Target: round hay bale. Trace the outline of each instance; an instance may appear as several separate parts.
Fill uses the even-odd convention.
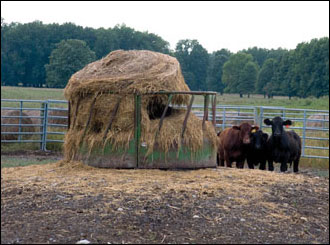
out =
[[[33,124],[42,124],[43,120],[43,119],[39,117],[41,116],[40,111],[41,110],[24,110],[23,112],[27,114],[29,116],[31,116],[31,118],[30,118]],[[39,127],[33,127],[34,131],[38,131],[37,128]],[[39,118],[37,118],[38,116]]]
[[[80,97],[87,93],[94,94],[102,92],[136,93],[140,93],[164,91],[190,91],[184,80],[179,63],[176,58],[163,54],[146,50],[130,50],[128,51],[118,50],[110,53],[105,57],[86,66],[81,70],[72,75],[64,91],[64,95],[68,100],[78,96]],[[175,95],[171,102],[175,104],[188,104],[190,95]],[[151,96],[149,99],[167,100],[167,96]]]
[[[53,124],[60,124],[67,125],[68,123],[68,111],[64,110],[49,110],[48,114],[49,118],[48,119],[48,123]],[[65,118],[52,118],[52,116],[56,116],[67,117]]]
[[[162,130],[158,133],[160,116],[168,101],[168,95],[143,94],[161,91],[190,91],[182,75],[180,65],[176,59],[170,56],[150,51],[140,50],[123,51],[119,50],[111,53],[103,59],[91,63],[71,77],[64,91],[66,97],[71,103],[70,120],[70,128],[66,135],[64,147],[66,160],[76,160],[83,145],[87,146],[89,154],[96,149],[103,149],[107,143],[119,151],[129,148],[135,135],[134,128],[135,108],[134,93],[142,94],[141,99],[141,142],[145,142],[147,146],[146,155],[151,154],[156,144],[157,149],[166,153],[171,149],[175,148],[179,150],[181,146],[181,132],[186,111],[169,108],[163,123]],[[182,142],[193,152],[200,150],[203,146],[203,140],[207,138],[216,153],[216,135],[214,127],[208,121],[203,131],[202,126],[202,121],[191,113],[189,117],[184,137]],[[177,105],[188,104],[190,95],[184,94],[173,95],[172,103]],[[107,130],[111,121],[111,128]],[[119,164],[113,167],[124,166]],[[100,165],[105,166],[101,161]],[[108,93],[113,91],[115,94]]]
[[[19,119],[20,118],[17,117],[13,118],[1,118],[1,124],[19,124]],[[1,132],[19,132],[19,126],[1,126]],[[1,115],[4,116],[18,116],[20,115],[20,111],[16,110],[3,110],[5,111],[1,111]],[[18,140],[19,136],[18,134],[1,134],[1,139],[4,140]],[[26,126],[22,126],[24,127],[21,127],[21,132],[34,132],[35,130],[36,129],[32,126],[30,127]],[[22,118],[21,120],[21,124],[33,124],[33,121],[29,118]],[[22,139],[26,139],[31,138],[32,135],[22,135]],[[22,116],[28,116],[28,114],[24,112],[22,112]]]
[[[329,126],[329,115],[327,114],[316,114],[309,116],[306,124],[308,128],[309,127],[317,127],[328,128]],[[321,120],[319,121],[308,121],[310,120]]]

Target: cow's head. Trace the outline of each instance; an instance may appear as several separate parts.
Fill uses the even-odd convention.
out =
[[[280,117],[276,117],[272,120],[268,119],[268,118],[264,120],[264,123],[267,125],[271,125],[272,127],[272,136],[276,138],[281,137],[283,134],[284,128],[282,127],[288,125],[292,125],[292,124],[291,120],[282,121],[284,120]]]
[[[260,129],[259,128],[258,126],[253,126],[248,123],[243,123],[239,126],[233,126],[232,128],[240,131],[239,134],[240,141],[244,144],[250,144],[250,141],[251,131],[256,130]]]
[[[261,150],[266,144],[268,138],[268,134],[262,132],[261,130],[256,130],[255,133],[253,129],[252,131],[251,136],[251,143],[254,148],[258,150]]]

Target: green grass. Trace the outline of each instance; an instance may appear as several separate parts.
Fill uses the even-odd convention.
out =
[[[63,92],[63,89],[57,89],[41,88],[19,87],[18,87],[1,86],[1,98],[4,99],[12,99],[43,100],[53,99],[56,100],[65,100]]]
[[[240,98],[238,94],[222,94],[224,95],[217,94],[217,104],[226,105],[237,105],[260,106],[275,106],[289,108],[313,109],[324,110],[329,110],[329,96],[324,96],[320,98],[313,98],[311,97],[303,99],[298,98],[294,97],[289,100],[289,98],[285,96],[274,96],[274,98],[269,99],[264,97],[263,95],[258,95],[252,94],[249,99],[245,94],[243,98]],[[24,87],[17,87],[1,86],[1,99],[26,99],[45,100],[50,99],[61,100],[65,100],[64,96],[63,89],[38,88]],[[203,104],[204,99],[203,96],[196,96],[194,104]]]
[[[33,159],[20,158],[5,156],[1,156],[1,168],[14,167],[18,167],[32,165],[36,165],[45,164],[53,162],[57,161],[56,160],[52,159],[47,159],[41,160]]]
[[[238,94],[225,94],[223,95],[217,95],[217,104],[228,105],[235,105],[258,106],[270,106],[290,108],[308,109],[325,110],[329,110],[329,96],[325,96],[320,98],[306,98],[304,99],[295,97],[290,99],[284,96],[273,96],[275,97],[270,99],[262,97],[264,95],[250,95],[250,98],[244,97],[240,98]]]

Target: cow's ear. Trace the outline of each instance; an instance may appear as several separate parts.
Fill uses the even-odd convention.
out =
[[[292,121],[291,120],[287,120],[283,122],[283,125],[292,125]]]
[[[240,127],[235,125],[231,127],[236,130],[240,130]]]
[[[265,141],[267,141],[268,137],[268,134],[267,133],[263,133],[262,136]]]
[[[272,121],[271,120],[267,118],[267,119],[264,120],[264,123],[267,125],[272,125]]]

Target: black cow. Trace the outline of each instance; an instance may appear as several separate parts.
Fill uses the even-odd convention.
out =
[[[251,135],[251,142],[249,148],[247,152],[247,159],[248,167],[253,170],[255,165],[256,167],[259,163],[260,164],[259,169],[264,170],[265,170],[266,163],[267,159],[267,146],[268,134],[263,132],[262,130],[252,130]]]
[[[280,162],[281,166],[280,168],[281,172],[285,172],[287,169],[287,163],[290,163],[290,167],[294,162],[293,168],[293,172],[298,172],[298,167],[301,154],[301,139],[294,131],[290,131],[286,132],[282,126],[290,125],[293,123],[289,120],[283,121],[282,117],[276,117],[272,120],[268,119],[268,118],[264,120],[264,124],[272,126],[272,134],[269,139],[267,143],[268,153],[268,158],[269,170],[272,171],[274,170],[273,162]]]

